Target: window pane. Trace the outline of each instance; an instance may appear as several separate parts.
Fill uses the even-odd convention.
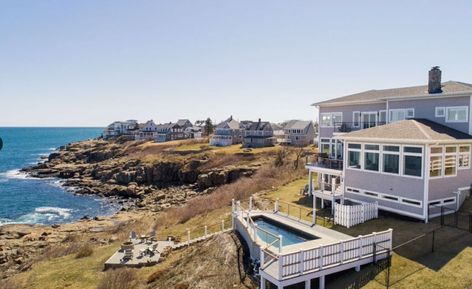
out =
[[[460,147],[459,151],[462,152],[469,152],[470,150],[470,146],[460,146]]]
[[[445,160],[445,173],[444,171],[445,176],[449,176],[457,174],[456,173],[456,155],[446,155]]]
[[[338,124],[338,125],[342,123],[343,119],[342,121],[342,113],[334,113],[332,114],[333,124]]]
[[[442,147],[432,147],[431,150],[431,154],[437,154],[442,153],[443,149]]]
[[[354,112],[353,115],[353,126],[355,127],[359,127],[360,123],[360,112]]]
[[[391,173],[398,174],[399,172],[399,155],[395,155],[385,154],[383,156],[383,171],[387,173]]]
[[[404,152],[411,153],[422,153],[422,148],[418,147],[404,147]]]
[[[348,144],[348,148],[357,149],[361,149],[361,144],[350,144],[352,143]]]
[[[457,149],[455,146],[453,147],[446,147],[446,153],[455,153]]]
[[[442,156],[432,156],[430,159],[430,176],[433,177],[437,177],[442,175]]]
[[[457,121],[455,122],[463,121],[467,121],[467,108],[465,107],[463,108],[447,108],[447,117],[446,115],[447,121]]]
[[[418,156],[411,156],[408,155],[404,156],[404,173],[405,175],[414,176],[421,176],[422,166],[422,157]]]
[[[364,169],[366,170],[379,171],[379,153],[372,153],[366,152],[364,155],[365,159],[364,160]]]
[[[330,152],[330,144],[322,144],[322,145],[321,149],[322,148],[321,152],[325,154],[328,154],[329,156]]]
[[[331,126],[331,114],[321,114],[321,126]]]
[[[368,150],[379,150],[379,145],[365,145],[365,149]]]
[[[406,113],[408,118],[410,118],[414,117],[414,109],[407,109],[407,113]]]
[[[385,151],[399,152],[399,146],[384,146],[383,149]]]
[[[379,114],[379,121],[381,124],[385,124],[386,122],[386,111],[380,111]]]
[[[460,168],[469,167],[470,160],[470,156],[469,153],[459,154],[459,166]]]
[[[360,152],[354,151],[349,151],[349,158],[348,156],[349,162],[349,167],[352,168],[360,168]]]

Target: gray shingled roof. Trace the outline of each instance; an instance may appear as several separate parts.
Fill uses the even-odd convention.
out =
[[[191,123],[188,119],[179,119],[176,124],[177,124],[182,127],[187,123],[185,122],[189,122]]]
[[[240,129],[240,123],[232,118],[232,115],[231,117],[217,125],[217,128],[224,128],[227,124],[230,129],[235,130]]]
[[[377,141],[392,142],[418,143],[455,142],[472,141],[472,136],[470,135],[426,119],[409,119],[361,130],[345,134],[337,137],[338,139],[349,140]]]
[[[423,85],[421,86],[416,86],[399,88],[376,90],[370,90],[363,92],[358,93],[336,98],[324,101],[313,104],[313,105],[317,105],[334,104],[340,102],[360,102],[379,101],[384,100],[389,98],[400,97],[414,97],[423,95],[428,94],[428,85]],[[472,84],[455,81],[449,81],[442,83],[442,87],[443,93],[431,94],[441,96],[439,95],[458,92],[472,92]]]
[[[272,130],[270,122],[260,121],[256,122],[252,122],[247,128],[246,126],[246,130],[256,131],[257,130],[264,130],[269,129],[267,130]]]
[[[285,129],[297,129],[304,130],[312,123],[311,121],[295,120],[291,120],[287,122],[286,122],[284,126]]]

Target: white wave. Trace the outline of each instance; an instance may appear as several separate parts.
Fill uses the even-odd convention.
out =
[[[0,172],[0,176],[2,176],[7,179],[26,179],[31,177],[27,174],[28,173],[23,172],[18,169],[14,169],[1,173]]]
[[[56,215],[60,216],[65,219],[69,218],[71,214],[72,210],[72,209],[63,208],[55,207],[39,207],[35,209],[35,213],[39,214],[52,215]]]

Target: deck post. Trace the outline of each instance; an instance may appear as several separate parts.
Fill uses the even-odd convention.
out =
[[[362,252],[363,246],[362,242],[363,236],[361,235],[360,234],[358,238],[359,244],[359,252],[358,256],[360,260],[362,257]]]
[[[313,174],[311,170],[309,170],[309,195],[313,196],[311,195],[313,195]]]
[[[319,249],[319,268],[322,269],[323,267],[323,251],[324,247],[322,246],[320,246]]]
[[[279,254],[280,254],[282,249],[283,243],[283,239],[282,235],[279,235]]]
[[[264,266],[265,254],[264,256],[264,251],[261,247],[260,252],[260,264],[259,268],[262,268]]]
[[[205,224],[204,229],[204,234],[205,238],[207,238],[208,232],[208,228]]]
[[[253,201],[252,195],[249,199],[249,206],[248,210],[249,212],[252,211]]]
[[[304,250],[300,249],[299,254],[299,270],[302,275],[304,271],[304,256],[303,251]]]
[[[283,276],[283,256],[281,255],[279,255],[278,264],[278,279],[281,280],[282,280]]]
[[[261,276],[260,279],[260,289],[266,289],[266,282],[265,278]]]
[[[325,276],[323,275],[324,276],[320,276],[319,279],[319,289],[325,289]]]

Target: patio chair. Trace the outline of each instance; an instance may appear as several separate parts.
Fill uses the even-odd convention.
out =
[[[124,255],[122,259],[120,259],[120,262],[125,263],[127,261],[131,260],[133,257],[133,251],[131,250],[125,250]]]

